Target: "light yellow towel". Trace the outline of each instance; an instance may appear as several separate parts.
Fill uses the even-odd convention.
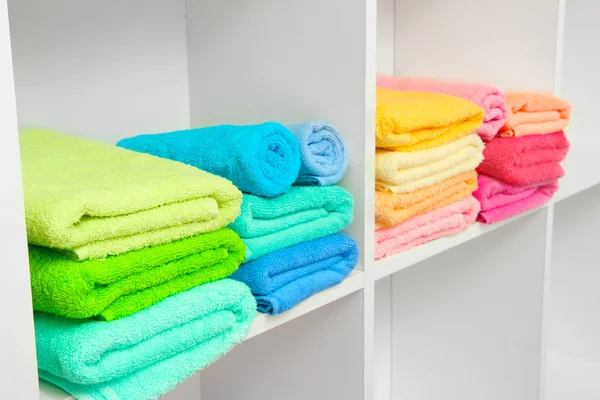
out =
[[[473,103],[466,100],[445,94],[399,91],[377,88],[376,135],[376,147],[391,150],[405,152],[418,151],[435,147],[448,143],[476,131],[483,122],[484,110]]]
[[[408,193],[438,183],[453,176],[475,169],[483,159],[483,142],[475,132],[460,139],[438,147],[416,152],[397,152],[382,150],[377,150],[376,159],[376,186],[377,190],[395,193]]]

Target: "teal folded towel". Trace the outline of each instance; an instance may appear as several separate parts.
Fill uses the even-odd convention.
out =
[[[167,133],[141,135],[121,140],[116,145],[127,149],[177,161],[194,166],[200,169],[228,179],[243,192],[266,197],[274,197],[286,192],[297,178],[300,166],[300,149],[297,138],[283,125],[272,121],[258,125],[238,126],[226,125],[178,131]]]
[[[333,185],[339,182],[344,175],[347,169],[349,161],[347,144],[336,128],[326,122],[306,122],[286,126],[297,138],[300,144],[301,164],[298,176],[295,183],[297,185],[307,185],[322,186]]]
[[[115,400],[119,399],[138,400],[155,399],[163,395],[223,355],[244,339],[256,314],[256,303],[248,287],[239,282],[227,279],[205,284],[168,298],[153,306],[127,317],[112,322],[67,319],[50,314],[36,312],[34,316],[39,376],[71,393],[76,398],[90,400]]]
[[[341,187],[335,186],[312,187],[308,186],[294,186],[286,193],[276,198],[268,199],[256,196],[245,194],[243,200],[241,214],[230,226],[242,239],[246,246],[246,262],[250,261],[277,250],[306,241],[315,239],[339,232],[347,226],[353,219],[353,200],[351,195]]]

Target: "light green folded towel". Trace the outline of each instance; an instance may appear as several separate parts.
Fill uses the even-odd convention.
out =
[[[59,386],[80,400],[144,400],[157,399],[223,355],[245,338],[256,314],[256,303],[248,287],[239,282],[227,279],[206,284],[167,298],[161,302],[128,317],[111,322],[67,319],[49,314],[36,312],[34,316],[39,377]]]
[[[229,227],[239,234],[247,248],[246,257],[246,262],[283,248],[336,233],[345,228],[353,220],[353,200],[351,194],[339,186],[324,186],[322,187],[292,187],[286,194],[273,198],[266,198],[245,194],[240,215]]]
[[[94,317],[110,321],[127,316],[152,305],[171,295],[184,291],[201,284],[225,278],[235,272],[244,259],[245,247],[238,235],[230,229],[224,228],[217,231],[201,234],[160,245],[148,247],[99,260],[86,260],[78,262],[51,249],[29,245],[29,257],[33,305],[34,310],[43,311],[71,318],[85,318]]]
[[[233,184],[225,179],[180,163],[122,149],[111,145],[41,129],[26,129],[20,135],[28,241],[33,244],[60,249],[74,259],[80,260],[105,257],[218,229],[233,221],[239,213],[241,193]]]

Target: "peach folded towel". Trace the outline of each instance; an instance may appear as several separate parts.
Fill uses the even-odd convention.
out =
[[[507,95],[507,102],[509,109],[508,119],[504,126],[499,131],[498,135],[503,137],[548,134],[563,130],[569,122],[571,105],[564,100],[550,94],[527,92],[509,92]]]
[[[437,93],[441,93],[462,98],[476,104],[484,110],[483,122],[477,133],[483,140],[491,140],[505,123],[508,117],[508,110],[506,102],[506,95],[501,89],[493,85],[480,83],[452,81],[442,81],[433,79],[419,78],[396,78],[387,76],[382,74],[377,74],[377,87],[394,90],[407,91],[413,91]]]
[[[410,193],[389,193],[376,191],[375,207],[376,229],[393,227],[415,217],[456,202],[470,196],[477,188],[477,173],[474,171],[469,171],[452,177],[434,185],[426,187]]]
[[[376,147],[402,152],[418,151],[435,147],[448,143],[476,131],[482,124],[484,111],[475,104],[463,99],[445,94],[399,91],[377,88],[376,133]]]
[[[445,236],[450,236],[466,229],[474,222],[480,209],[480,203],[473,197],[471,196],[460,201],[438,209],[412,219],[404,223],[391,228],[376,231],[376,237],[375,258],[378,259],[400,253],[414,247]]]
[[[569,148],[569,144],[563,132],[561,131],[552,134],[515,137],[497,137],[487,143],[483,154],[484,160],[477,169],[480,174],[489,176],[514,185],[527,185],[555,180],[564,176],[564,171],[560,163],[567,155]]]
[[[443,181],[458,174],[473,170],[479,165],[483,158],[483,142],[477,134],[473,133],[457,140],[441,146],[425,150],[413,152],[397,152],[378,149],[376,155],[376,190],[395,193],[408,193]]]
[[[559,187],[557,180],[529,185],[512,185],[484,175],[478,175],[479,187],[472,195],[481,203],[481,210],[477,218],[478,221],[488,224],[494,223],[540,206],[548,202]]]

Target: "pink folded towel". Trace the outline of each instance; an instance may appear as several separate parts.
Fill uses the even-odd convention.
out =
[[[480,209],[480,204],[472,195],[465,199],[414,218],[406,222],[391,228],[376,230],[376,237],[375,258],[378,259],[400,253],[414,247],[445,236],[449,236],[457,233],[469,227],[475,220]]]
[[[481,203],[481,210],[477,218],[478,221],[488,224],[494,223],[540,206],[548,202],[559,187],[557,180],[529,185],[512,185],[484,175],[478,175],[478,188],[472,195]]]
[[[487,143],[483,153],[485,159],[477,168],[478,173],[496,178],[504,182],[516,185],[527,185],[556,180],[564,175],[564,171],[559,163],[566,157],[569,149],[569,143],[562,131],[550,134],[522,136],[518,137],[497,137]]]
[[[440,81],[432,79],[410,78],[396,78],[378,74],[377,77],[377,87],[394,90],[405,91],[413,91],[442,93],[462,98],[478,105],[485,110],[483,123],[477,132],[482,139],[487,140],[491,140],[505,123],[508,117],[508,110],[505,93],[499,88],[493,85],[468,82],[444,81]]]

